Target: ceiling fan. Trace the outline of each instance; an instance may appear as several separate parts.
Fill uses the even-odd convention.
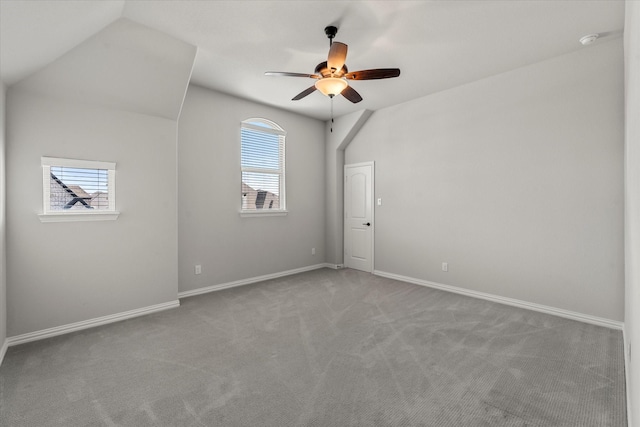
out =
[[[304,77],[316,79],[315,84],[301,92],[291,100],[295,101],[299,100],[318,90],[332,99],[335,95],[341,94],[347,99],[353,103],[357,103],[363,100],[360,94],[349,85],[348,80],[368,80],[392,78],[400,76],[400,69],[396,68],[392,68],[374,69],[349,72],[345,63],[347,54],[348,46],[343,43],[332,41],[338,30],[336,26],[327,26],[324,31],[330,42],[330,48],[327,61],[321,63],[316,66],[314,74],[268,71],[264,75],[277,76]]]

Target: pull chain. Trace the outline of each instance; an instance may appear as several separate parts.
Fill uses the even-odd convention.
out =
[[[334,123],[333,114],[333,100],[334,96],[332,96],[330,97],[331,109],[331,123],[330,130],[331,134],[333,130],[333,121]]]

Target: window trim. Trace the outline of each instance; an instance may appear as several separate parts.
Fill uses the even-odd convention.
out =
[[[121,213],[115,209],[115,199],[116,191],[115,176],[116,162],[95,161],[74,159],[47,157],[41,157],[41,163],[43,174],[43,211],[37,215],[41,222],[66,222],[116,220]],[[108,172],[108,192],[109,208],[105,210],[96,210],[87,212],[74,210],[70,211],[50,210],[50,195],[51,168],[56,166],[91,169],[106,169]]]
[[[288,214],[286,202],[286,138],[287,132],[280,126],[276,123],[267,119],[254,117],[243,120],[240,124],[240,157],[242,157],[242,129],[249,129],[255,131],[279,136],[279,149],[282,153],[279,156],[281,163],[281,167],[277,173],[272,170],[266,171],[259,168],[244,168],[240,164],[240,184],[242,187],[242,172],[252,172],[278,174],[280,178],[279,193],[279,199],[280,209],[266,209],[244,210],[242,200],[240,200],[240,205],[239,216],[244,217],[285,216]],[[266,126],[255,125],[256,122],[264,124]]]
[[[240,212],[240,217],[255,217],[278,216],[287,216],[288,212],[287,210],[278,210],[269,209],[265,210],[256,211],[250,210],[245,210]]]

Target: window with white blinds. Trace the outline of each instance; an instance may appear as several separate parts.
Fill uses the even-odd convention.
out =
[[[41,162],[43,169],[43,213],[40,220],[47,221],[55,221],[55,217],[59,221],[100,219],[116,219],[112,217],[105,217],[104,214],[117,214],[115,207],[115,163],[60,158],[42,157]],[[100,214],[101,218],[94,217]]]
[[[241,212],[246,213],[266,214],[286,211],[285,194],[285,131],[275,123],[265,119],[249,119],[242,122],[241,127]]]

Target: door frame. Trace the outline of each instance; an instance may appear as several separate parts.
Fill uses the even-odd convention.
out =
[[[375,224],[376,226],[375,217],[375,161],[366,161],[357,163],[345,164],[343,170],[343,214],[342,218],[343,226],[343,266],[347,266],[345,253],[347,245],[347,233],[348,231],[346,226],[347,212],[347,193],[346,189],[347,169],[351,167],[371,166],[371,192],[370,196],[371,210],[371,250],[370,254],[371,258],[371,271],[368,272],[372,274],[375,270]]]

